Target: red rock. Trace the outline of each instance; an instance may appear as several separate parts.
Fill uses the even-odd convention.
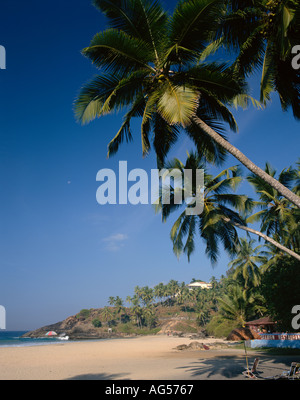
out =
[[[228,335],[227,340],[235,341],[246,340],[260,339],[260,335],[258,333],[251,329],[247,327],[243,328],[237,328],[235,329]]]

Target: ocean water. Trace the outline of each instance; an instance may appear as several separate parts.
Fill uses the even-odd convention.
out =
[[[34,338],[22,338],[21,336],[27,332],[28,331],[1,331],[0,329],[0,348],[3,347],[20,347],[27,346],[44,345],[56,343],[60,342],[60,340],[58,339],[49,337],[33,339]]]

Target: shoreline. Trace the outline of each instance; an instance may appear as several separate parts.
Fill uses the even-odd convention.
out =
[[[0,348],[0,380],[161,380],[244,379],[241,372],[246,368],[245,354],[243,350],[231,348],[202,350],[195,350],[191,349],[180,351],[175,348],[180,345],[189,344],[194,340],[184,337],[175,337],[164,335],[132,337],[119,339],[76,341],[54,343],[50,345]],[[265,355],[260,356],[267,374],[269,362],[269,376],[284,369],[289,365],[289,360],[296,361],[293,356],[285,357],[286,361],[278,362],[284,358]],[[229,344],[222,339],[206,338],[198,341],[209,346],[216,342]],[[255,351],[248,355],[250,365],[255,357]]]

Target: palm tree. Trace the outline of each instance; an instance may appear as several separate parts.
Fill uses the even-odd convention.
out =
[[[142,288],[137,285],[134,289],[134,293],[135,293],[134,297],[138,299],[138,301],[141,301],[143,292],[143,288]]]
[[[156,318],[155,313],[150,305],[148,305],[142,309],[142,315],[146,322],[146,324],[148,328],[152,328],[155,324],[156,322]]]
[[[111,296],[110,296],[108,300],[108,303],[112,306],[114,306],[115,302],[115,297]]]
[[[185,283],[185,282],[180,282],[182,283],[178,284],[178,290],[176,296],[176,300],[179,305],[185,304],[184,303],[185,298],[185,294],[188,290],[188,288]]]
[[[169,281],[165,288],[166,288],[166,296],[168,296],[168,301],[169,305],[171,305],[175,298],[175,297],[178,293],[180,289],[178,281],[176,281],[172,279],[172,280]]]
[[[125,311],[125,306],[124,308],[123,300],[118,296],[116,296],[114,304],[116,308],[116,313],[119,314],[120,319],[121,318],[120,314]]]
[[[120,313],[124,311],[125,309],[124,305],[123,304],[123,300],[118,296],[115,297],[111,296],[110,296],[108,301],[110,305],[114,306],[115,308],[115,312],[117,316],[119,313],[119,318],[121,321],[121,318]]]
[[[184,210],[176,220],[171,230],[171,239],[173,243],[173,251],[178,257],[184,252],[189,259],[195,248],[195,237],[198,233],[206,245],[206,253],[212,263],[216,263],[219,251],[219,243],[222,243],[224,248],[232,258],[236,253],[239,239],[236,229],[237,228],[256,235],[263,238],[283,251],[284,251],[300,261],[300,255],[267,235],[250,227],[246,226],[246,221],[239,215],[249,213],[256,203],[244,195],[228,193],[228,190],[234,191],[242,179],[240,170],[237,166],[226,169],[214,177],[206,173],[206,168],[200,156],[192,152],[187,158],[185,165],[179,160],[175,159],[170,162],[165,164],[165,168],[170,170],[175,169],[181,171],[183,176],[185,170],[191,169],[194,173],[198,170],[204,170],[204,205],[202,213],[195,215],[187,215],[186,210],[194,205],[190,202],[184,206]],[[156,209],[161,212],[163,221],[166,221],[172,211],[179,209],[184,204],[175,204],[175,191],[182,190],[184,193],[184,181],[180,188],[168,187],[170,191],[170,204],[163,204],[164,187],[162,187],[160,198],[160,203]],[[195,195],[199,191],[196,185],[196,179],[192,179],[192,193]],[[230,205],[233,209],[229,208]]]
[[[126,298],[126,302],[128,303],[132,303],[133,301],[133,296],[132,298],[129,294]]]
[[[199,325],[199,326],[203,326],[209,322],[210,316],[210,311],[207,307],[202,305],[200,306],[197,305],[196,312],[196,318]]]
[[[300,119],[300,91],[299,87],[300,79],[300,72],[292,67],[293,47],[299,44],[300,24],[300,4],[298,0],[229,0],[227,4],[227,8],[215,41],[210,46],[209,50],[215,51],[221,46],[225,46],[232,54],[233,49],[239,53],[234,65],[236,69],[247,77],[258,69],[261,73],[260,92],[261,101],[265,104],[270,100],[271,92],[276,91],[279,95],[283,111],[291,108],[296,119]]]
[[[251,314],[251,296],[247,295],[247,292],[243,290],[242,286],[236,285],[231,285],[228,289],[226,294],[221,297],[223,298],[218,298],[220,309],[221,314],[223,315],[224,319],[232,320],[238,323],[239,326],[243,326],[247,320],[249,314]]]
[[[132,304],[131,311],[132,314],[135,319],[136,324],[141,327],[142,309],[140,305],[140,299],[138,295],[136,293],[133,297],[127,296],[127,301]]]
[[[233,131],[237,131],[237,124],[228,106],[248,106],[251,100],[258,107],[258,102],[250,98],[245,80],[232,68],[225,64],[209,63],[199,63],[199,56],[205,49],[224,6],[224,0],[204,0],[180,1],[171,18],[157,1],[143,0],[94,0],[94,4],[105,14],[109,21],[109,29],[95,35],[90,44],[83,52],[100,70],[100,74],[83,86],[75,102],[76,119],[85,124],[98,117],[120,110],[126,109],[123,124],[108,146],[108,154],[116,153],[122,141],[132,141],[131,122],[132,118],[137,117],[141,118],[141,131],[142,151],[145,156],[150,150],[152,144],[156,152],[158,164],[162,163],[171,146],[176,142],[182,129],[194,142],[199,153],[210,162],[220,164],[228,151],[251,171],[264,179],[292,202],[300,208],[300,197],[291,191],[256,165],[234,146],[226,140],[222,124],[226,122]],[[152,143],[149,137],[153,130]]]
[[[143,286],[140,296],[142,301],[145,306],[148,306],[153,302],[154,298],[154,293],[153,289],[152,289],[147,286],[145,286],[144,288]]]
[[[216,297],[217,299],[217,294],[219,293],[220,289],[220,285],[217,280],[213,275],[210,280],[210,282],[212,286],[208,293],[209,293],[210,300],[212,305],[212,308],[215,308],[217,302]]]
[[[154,287],[154,293],[155,297],[161,300],[162,303],[162,300],[165,296],[165,291],[164,284],[162,283],[160,283]]]
[[[299,228],[300,220],[300,214],[298,209],[297,209],[273,188],[258,177],[252,174],[247,177],[248,180],[254,188],[260,200],[258,204],[261,209],[246,220],[250,222],[260,221],[260,230],[270,236],[272,235],[276,240],[295,252],[300,252],[300,232]],[[284,183],[285,186],[292,187],[292,183],[296,183],[292,190],[297,192],[297,176],[298,170],[290,168],[283,170],[279,175],[278,180]],[[265,169],[268,174],[275,176],[276,172],[267,162]]]
[[[212,289],[215,290],[218,286],[218,282],[215,276],[212,276],[210,280],[211,286],[212,284]]]
[[[187,312],[187,305],[189,305],[192,299],[192,292],[185,284],[183,287],[183,284],[180,288],[180,292],[179,299],[182,303],[187,316],[188,316]]]
[[[112,319],[113,315],[113,313],[112,313],[110,308],[106,306],[102,311],[101,314],[102,317],[106,322]]]
[[[245,288],[253,287],[257,287],[260,283],[261,273],[259,265],[266,263],[267,259],[265,253],[261,251],[262,245],[256,246],[254,249],[255,240],[248,240],[245,238],[240,238],[240,242],[237,253],[237,257],[228,264],[230,268],[229,272],[232,272],[232,278],[240,282],[242,282]]]
[[[179,289],[179,285],[178,281],[172,279],[172,280],[169,281],[167,285],[168,286],[168,290],[169,296],[174,297],[178,293]]]
[[[136,320],[136,324],[141,328],[142,326],[142,322],[143,310],[141,306],[137,303],[135,303],[132,308],[132,313],[134,316]]]

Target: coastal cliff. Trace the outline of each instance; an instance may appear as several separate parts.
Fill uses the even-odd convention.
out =
[[[205,336],[205,333],[197,325],[195,315],[190,315],[187,317],[180,313],[176,307],[168,307],[168,316],[162,313],[163,307],[156,307],[157,319],[155,326],[150,329],[140,329],[135,326],[135,329],[132,328],[134,324],[126,319],[128,315],[126,312],[118,319],[107,321],[103,320],[103,309],[99,309],[83,310],[77,314],[69,317],[62,321],[42,327],[26,333],[23,337],[40,338],[45,336],[48,331],[53,331],[60,335],[65,334],[71,340],[98,339],[129,336],[135,336],[141,334],[166,334],[169,332],[179,335],[190,334]],[[99,321],[96,328],[95,321]],[[82,311],[86,311],[84,314]]]
[[[90,320],[81,319],[76,316],[71,316],[60,322],[45,326],[35,330],[26,333],[22,337],[27,337],[36,338],[45,337],[46,333],[50,331],[55,331],[59,335],[64,335],[68,336],[72,340],[97,339],[99,339],[124,336],[120,333],[107,329],[106,330],[99,328],[94,327]]]

